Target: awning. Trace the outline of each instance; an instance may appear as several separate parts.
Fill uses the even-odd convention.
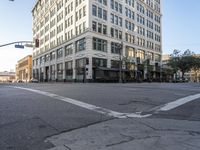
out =
[[[99,70],[110,71],[116,71],[117,72],[121,70],[118,68],[114,68],[100,67],[95,68],[98,70],[99,68]],[[127,69],[123,69],[120,71],[124,71],[127,72],[132,71]]]

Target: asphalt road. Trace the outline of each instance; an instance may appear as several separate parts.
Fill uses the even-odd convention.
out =
[[[196,83],[182,83],[178,84],[170,83],[144,83],[110,84],[99,84],[93,83],[89,84],[77,83],[55,83],[49,84],[25,83],[6,84],[0,83],[0,150],[44,150],[53,147],[54,145],[46,139],[53,136],[63,133],[94,125],[111,120],[116,119],[115,116],[110,115],[106,115],[106,113],[99,113],[98,110],[87,109],[62,100],[63,97],[88,104],[102,108],[104,112],[108,110],[121,113],[136,114],[145,114],[152,113],[147,119],[161,119],[191,121],[200,122],[200,97],[190,102],[168,111],[162,112],[157,112],[156,110],[167,103],[175,101],[177,99],[200,93],[200,84]],[[18,87],[35,90],[37,92],[21,89]],[[46,92],[46,95],[39,94],[39,91]],[[124,120],[135,119],[126,117]],[[53,97],[48,95],[51,94],[57,94]],[[56,100],[56,96],[61,96],[59,101],[59,97]]]

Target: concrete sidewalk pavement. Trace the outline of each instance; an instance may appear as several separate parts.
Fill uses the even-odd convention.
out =
[[[51,143],[56,146],[48,150],[189,150],[200,150],[200,122],[195,121],[177,120],[168,119],[152,118],[132,118],[130,119],[115,119],[96,124],[86,127],[78,129],[48,138],[49,139],[45,140]]]

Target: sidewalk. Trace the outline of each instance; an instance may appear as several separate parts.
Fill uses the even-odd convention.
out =
[[[48,150],[187,150],[200,150],[200,122],[194,121],[179,120],[147,118],[139,119],[115,119],[104,122],[75,130],[58,135],[49,138],[46,140],[56,146]]]

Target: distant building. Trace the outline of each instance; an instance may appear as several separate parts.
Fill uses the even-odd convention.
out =
[[[11,82],[15,80],[15,72],[11,72],[5,71],[4,72],[0,72],[0,82]]]
[[[87,80],[92,81],[101,80],[118,80],[119,78],[122,66],[124,76],[128,79],[136,79],[138,76],[143,79],[146,79],[149,71],[156,80],[160,78],[161,68],[162,42],[162,17],[161,10],[162,0],[108,0],[37,0],[32,10],[33,22],[33,40],[39,40],[39,47],[34,47],[33,52],[33,77],[41,81],[82,81]],[[151,69],[150,72],[145,66],[148,62]]]
[[[170,55],[168,54],[164,54],[166,55],[162,55],[162,67],[164,68],[168,68],[169,67],[168,64],[170,57]]]
[[[195,82],[200,82],[200,69],[196,70],[192,69],[191,71],[187,72],[184,74],[184,78],[190,81]],[[167,75],[169,79],[169,75],[173,73],[173,71],[169,65],[168,67],[169,58],[170,60],[170,55],[168,54],[164,55],[162,57],[162,68],[164,73],[167,74]],[[182,73],[179,69],[176,74],[176,76],[174,73],[173,78],[174,79],[176,78],[179,79],[182,77]],[[196,57],[200,57],[200,54],[195,54]]]
[[[29,55],[23,58],[24,59],[19,60],[16,66],[16,80],[23,80],[21,81],[27,82],[31,80],[32,76],[32,55]]]
[[[190,81],[195,82],[200,82],[200,69],[196,70],[192,69],[189,73],[186,73],[187,77],[188,75],[190,79]],[[195,54],[195,56],[200,58],[200,54]]]
[[[172,68],[168,65],[169,59],[170,59],[170,55],[168,54],[164,54],[166,55],[162,55],[162,77],[163,81],[172,81],[174,77],[172,76],[174,76]]]

